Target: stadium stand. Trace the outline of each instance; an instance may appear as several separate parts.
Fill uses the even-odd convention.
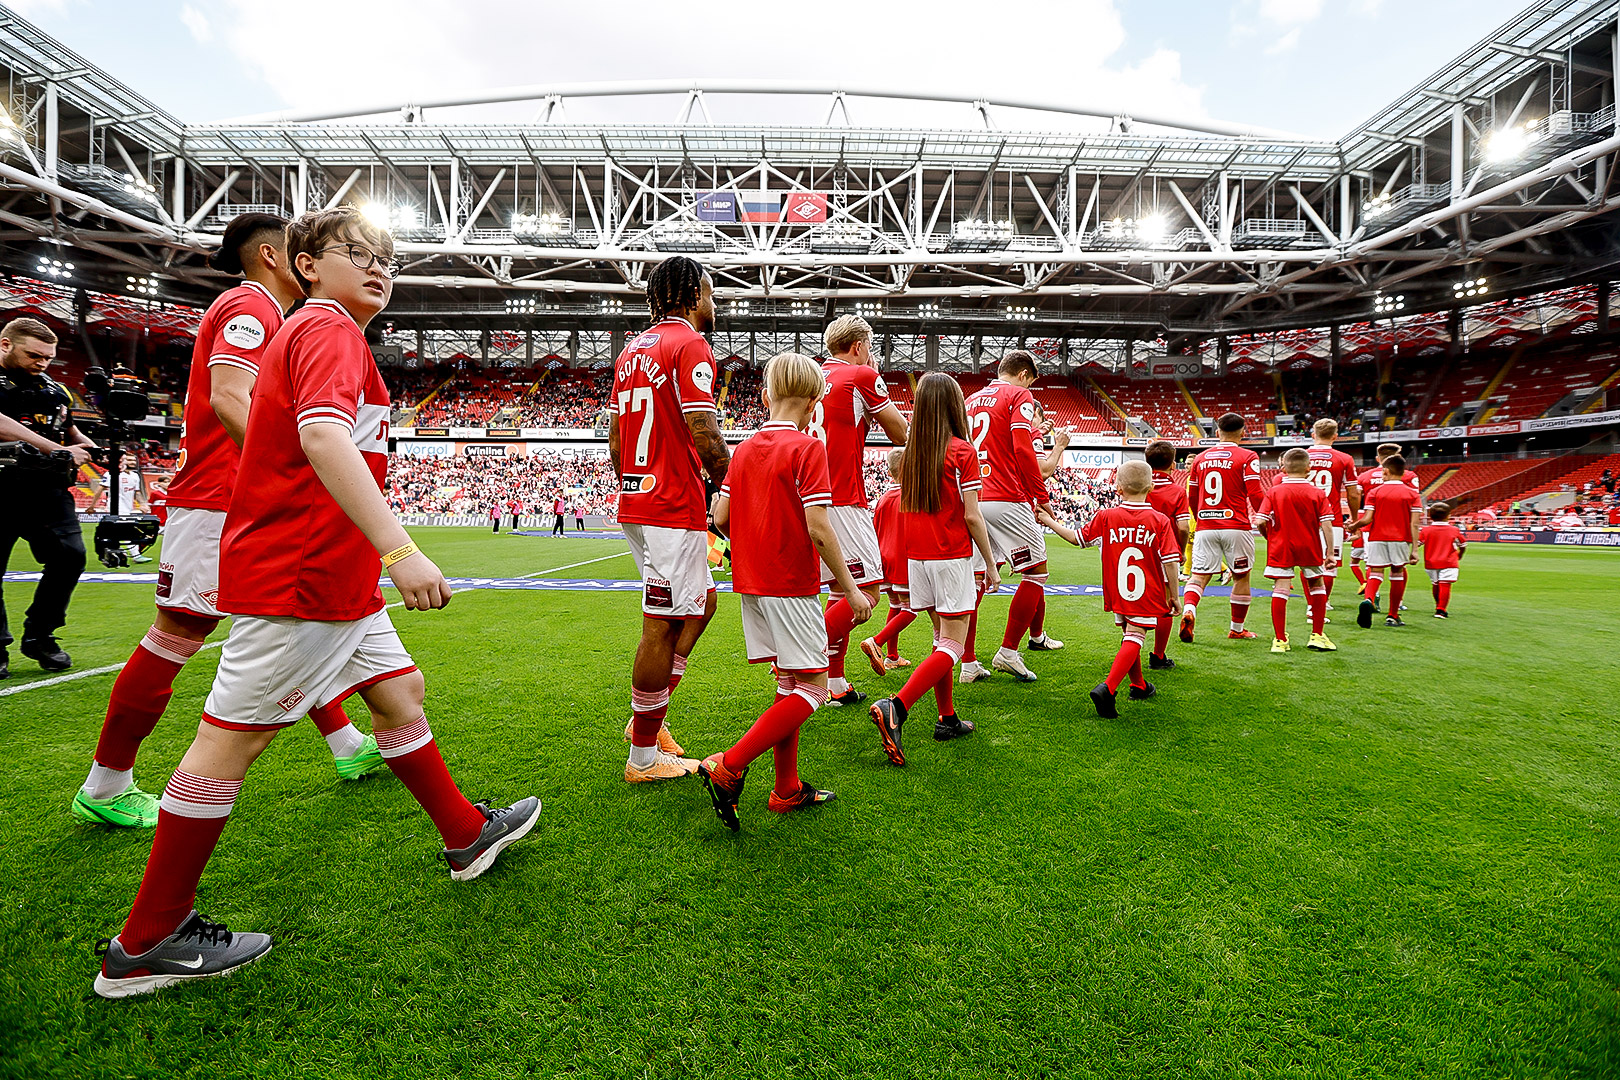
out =
[[[1045,410],[1049,419],[1059,427],[1067,427],[1078,433],[1100,433],[1114,431],[1113,427],[1082,394],[1066,376],[1050,375],[1039,378],[1030,390]]]
[[[1481,462],[1471,462],[1459,465],[1442,466],[1440,471],[1424,489],[1425,498],[1431,501],[1443,500],[1498,483],[1543,464],[1544,458]]]
[[[1541,416],[1568,396],[1579,391],[1595,391],[1610,377],[1620,371],[1620,359],[1614,349],[1593,350],[1585,347],[1565,348],[1544,353],[1522,355],[1498,385],[1493,395],[1493,402],[1500,399],[1500,404],[1484,418],[1484,422],[1533,419]]]
[[[1127,417],[1143,419],[1158,436],[1174,439],[1196,437],[1194,414],[1179,382],[1165,380],[1131,379],[1121,376],[1096,373],[1088,376],[1098,391],[1122,410]],[[1117,414],[1111,419],[1119,421]]]
[[[561,494],[571,509],[578,505],[588,514],[609,514],[617,493],[617,484],[606,456],[585,458],[551,450],[522,456],[472,458],[391,456],[388,499],[398,513],[414,515],[465,515],[484,518],[497,505],[504,515],[511,500],[521,501],[525,515],[549,514],[551,501]]]
[[[1497,378],[1504,370],[1507,360],[1500,352],[1466,354],[1453,358],[1439,369],[1436,383],[1418,420],[1419,426],[1442,426],[1449,422],[1464,423],[1469,422],[1467,418],[1452,420],[1453,414],[1463,404],[1480,400],[1487,396]]]
[[[1250,432],[1257,434],[1266,432],[1281,408],[1277,388],[1270,374],[1236,374],[1223,379],[1204,379],[1188,385],[1201,412],[1206,416],[1213,418],[1230,411],[1240,413],[1248,419]]]

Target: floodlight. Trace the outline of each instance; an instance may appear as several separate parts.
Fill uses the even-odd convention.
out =
[[[1404,310],[1405,300],[1404,295],[1389,296],[1379,292],[1375,298],[1375,314],[1391,314]]]
[[[1378,217],[1387,212],[1391,209],[1393,201],[1388,192],[1376,196],[1362,204],[1363,216],[1370,220]]]
[[[1138,239],[1149,247],[1163,242],[1167,229],[1167,220],[1163,214],[1155,212],[1139,219],[1136,223],[1136,234]]]
[[[1487,291],[1488,283],[1484,277],[1473,278],[1454,283],[1452,287],[1454,299],[1465,299],[1482,295]]]
[[[864,317],[879,317],[882,313],[882,306],[881,302],[856,301],[855,306],[855,314]]]
[[[158,281],[154,278],[143,276],[126,276],[126,289],[130,292],[146,296],[156,296],[158,289]]]
[[[1536,138],[1535,124],[1527,123],[1521,127],[1508,127],[1489,132],[1482,141],[1481,148],[1486,161],[1495,164],[1505,162],[1521,156]]]
[[[941,309],[940,304],[935,301],[924,301],[919,304],[918,311],[919,315],[926,318],[936,317],[940,315]]]
[[[506,299],[506,312],[511,313],[533,313],[537,307],[537,301],[532,297],[517,297]]]
[[[602,314],[617,314],[622,313],[623,307],[623,301],[616,298],[603,298],[599,301]]]
[[[1031,321],[1035,318],[1036,310],[1033,306],[1023,305],[1012,305],[1005,309],[1004,316],[1008,321]]]
[[[43,255],[38,257],[36,272],[54,280],[66,280],[72,277],[74,269],[74,264],[58,259]]]

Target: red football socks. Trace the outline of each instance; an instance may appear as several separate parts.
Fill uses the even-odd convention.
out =
[[[984,596],[982,579],[978,584],[978,591],[976,595],[974,608],[970,617],[968,631],[962,656],[963,662],[977,662],[976,649],[976,635],[979,607]]]
[[[1037,612],[1040,600],[1045,591],[1042,583],[1030,581],[1026,578],[1019,583],[1011,602],[1002,647],[1014,651],[1020,648],[1025,634],[1029,629]]]
[[[928,691],[936,689],[941,679],[948,679],[962,651],[962,645],[949,639],[936,643],[934,649],[927,658],[918,664],[896,696],[909,711]]]
[[[115,681],[95,754],[95,762],[105,768],[120,771],[132,770],[141,743],[155,728],[172,696],[174,679],[186,661],[201,648],[202,642],[165,633],[152,626],[146,633]]]
[[[1152,655],[1162,659],[1166,656],[1166,652],[1172,631],[1173,621],[1170,616],[1162,616],[1157,620],[1154,645]]]
[[[1365,579],[1364,598],[1377,604],[1380,589],[1382,585],[1382,575],[1375,572],[1369,572]]]
[[[1246,619],[1250,605],[1250,601],[1247,597],[1240,601],[1234,598],[1231,602],[1231,622],[1234,629],[1241,629]]]
[[[374,735],[380,753],[391,769],[429,815],[444,841],[446,848],[458,849],[467,847],[478,838],[485,823],[484,817],[463,795],[448,772],[424,715],[411,723],[399,728],[375,730]]]
[[[1271,599],[1271,613],[1275,639],[1287,641],[1287,611],[1289,596],[1275,595]]]
[[[1190,607],[1195,608],[1201,599],[1204,586],[1198,584],[1194,582],[1189,582],[1184,590],[1183,603],[1185,607]]]
[[[799,727],[794,730],[773,747],[775,774],[774,792],[780,797],[789,798],[797,794],[801,786],[797,768],[797,755],[799,739]]]
[[[796,735],[799,728],[827,698],[826,689],[802,681],[797,683],[793,692],[787,695],[778,695],[774,702],[755,722],[733,747],[725,752],[723,761],[727,769],[735,773],[743,770],[768,749],[778,746],[790,735]],[[796,773],[796,750],[794,768]]]
[[[891,659],[898,656],[897,642],[899,634],[917,618],[916,613],[908,608],[897,606],[891,602],[887,622],[873,639],[876,644],[887,645]]]
[[[138,894],[119,939],[129,955],[143,954],[172,934],[195,906],[196,886],[228,819],[243,782],[198,776],[176,769],[164,789],[152,848]]]
[[[954,666],[945,669],[945,673],[933,687],[938,714],[942,719],[954,714],[953,688]]]
[[[1366,577],[1360,563],[1352,562],[1351,567],[1352,572],[1357,580],[1359,585],[1365,585]]]
[[[1140,664],[1141,640],[1133,637],[1126,637],[1122,641],[1105,680],[1105,684],[1111,693],[1116,692],[1121,684],[1129,677],[1132,681],[1132,685],[1143,685]]]
[[[1308,588],[1307,601],[1313,634],[1323,634],[1325,626],[1327,600],[1329,593],[1330,585],[1326,587]],[[1331,583],[1331,578],[1317,580]]]
[[[633,687],[631,696],[632,710],[632,745],[639,747],[656,746],[658,735],[667,714],[670,695],[667,688],[656,692],[642,691]],[[380,732],[377,738],[381,744]]]
[[[1039,638],[1044,636],[1044,620],[1046,612],[1046,594],[1044,586],[1041,591],[1035,614],[1029,626],[1029,633],[1032,638]]]
[[[314,706],[309,712],[310,718],[319,733],[324,737],[328,736],[350,725],[350,720],[340,701],[335,701],[323,706]]]
[[[682,680],[687,669],[688,658],[674,653],[672,659],[672,670],[668,687],[672,694]]]
[[[824,618],[829,647],[829,678],[836,679],[845,677],[845,660],[850,632],[856,624],[847,599],[840,597],[836,602],[829,604],[825,611]]]
[[[1451,583],[1440,583],[1435,586],[1437,610],[1448,610],[1451,587]]]
[[[1330,599],[1336,579],[1336,575],[1324,575],[1322,579],[1325,591],[1324,600]]]
[[[1405,573],[1397,575],[1392,575],[1390,581],[1390,592],[1389,615],[1398,617],[1400,607],[1405,591],[1407,579]]]

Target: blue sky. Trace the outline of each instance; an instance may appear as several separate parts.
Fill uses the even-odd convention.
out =
[[[1015,0],[985,3],[830,0],[804,5],[689,5],[622,0],[609,4],[547,0],[393,0],[363,4],[339,0],[1,0],[186,121],[203,121],[332,103],[393,102],[516,84],[690,77],[763,78],[931,87],[1028,99],[1094,102],[1149,113],[1216,119],[1330,138],[1341,135],[1524,6],[1521,0]],[[716,121],[819,122],[826,104],[777,98],[711,102]],[[855,123],[933,127],[969,124],[966,109],[857,102]],[[581,101],[569,109],[570,121],[671,120],[673,101]],[[534,107],[514,104],[482,112],[490,120],[525,120]],[[1052,126],[1012,114],[997,119],[1005,127]]]

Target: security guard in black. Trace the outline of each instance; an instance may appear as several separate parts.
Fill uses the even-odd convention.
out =
[[[45,373],[56,354],[56,334],[40,321],[21,317],[0,328],[0,443],[22,442],[37,452],[0,470],[0,572],[6,566],[17,540],[25,540],[43,570],[22,628],[20,651],[51,672],[70,668],[71,658],[58,644],[54,632],[66,622],[66,608],[87,560],[81,528],[69,488],[78,466],[89,461],[94,444],[72,424],[70,394]],[[9,648],[14,638],[0,597],[0,679],[9,675]],[[64,460],[57,462],[45,460],[53,453]]]

